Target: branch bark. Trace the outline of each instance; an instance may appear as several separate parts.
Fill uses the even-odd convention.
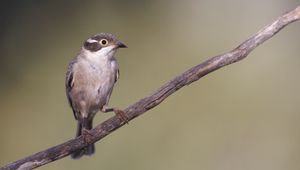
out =
[[[218,69],[243,59],[255,48],[273,36],[283,28],[289,24],[300,19],[300,4],[299,6],[278,18],[273,22],[263,28],[247,40],[231,51],[211,58],[198,65],[191,68],[167,83],[161,87],[151,95],[142,99],[124,110],[125,113],[129,120],[133,119],[151,109],[159,104],[172,94],[181,88],[198,80],[202,77]],[[125,123],[115,116],[98,125],[90,132],[91,136],[81,136],[45,150],[24,158],[0,168],[0,170],[33,169],[67,156],[73,152],[86,146],[92,143],[95,143],[122,126],[127,123]]]

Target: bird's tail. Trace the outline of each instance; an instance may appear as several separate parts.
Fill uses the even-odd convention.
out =
[[[91,144],[86,147],[80,150],[76,151],[71,154],[71,158],[74,159],[78,159],[82,157],[83,155],[87,155],[89,156],[93,154],[94,154],[95,150],[95,148],[94,144]],[[76,137],[80,136],[82,132],[82,129],[91,130],[92,128],[92,119],[89,120],[85,118],[84,117],[82,121],[80,121],[78,120],[77,130]]]

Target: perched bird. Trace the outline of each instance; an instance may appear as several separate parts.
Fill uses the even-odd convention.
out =
[[[109,108],[108,104],[114,85],[118,79],[119,75],[119,69],[118,64],[115,58],[115,54],[118,48],[127,48],[127,46],[117,39],[114,35],[107,33],[100,33],[91,37],[85,41],[78,55],[69,63],[66,78],[66,93],[75,118],[78,121],[76,137],[80,136],[83,133],[88,132],[92,127],[93,118],[98,111],[107,112],[114,111],[121,118],[126,121],[123,111],[115,108]],[[94,143],[88,146],[71,154],[71,158],[77,159],[84,155],[92,155],[95,151]]]

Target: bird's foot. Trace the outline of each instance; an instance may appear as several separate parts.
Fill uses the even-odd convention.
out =
[[[126,115],[124,111],[116,108],[114,108],[114,112],[118,117],[121,121],[124,121],[127,125],[129,121],[128,122],[128,117]]]
[[[128,122],[128,117],[126,115],[124,111],[117,108],[112,108],[105,106],[103,106],[101,110],[101,111],[107,113],[105,112],[109,112],[113,111],[119,118],[119,119],[127,124],[128,124],[129,120]]]
[[[94,136],[93,135],[90,130],[84,129],[83,127],[82,131],[83,132],[81,132],[85,142],[89,144],[90,144],[92,139],[90,139]]]

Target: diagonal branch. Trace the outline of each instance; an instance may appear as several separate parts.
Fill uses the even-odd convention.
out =
[[[241,60],[247,56],[252,50],[273,36],[283,28],[289,24],[300,19],[300,6],[281,16],[269,25],[266,26],[236,48],[229,52],[213,57],[194,67],[186,71],[161,87],[151,95],[142,99],[124,110],[129,121],[151,109],[159,104],[169,96],[181,88],[192,83],[193,82],[198,80],[205,75],[225,66]],[[81,136],[75,139],[70,140],[66,142],[37,153],[12,163],[0,168],[0,170],[31,169],[38,167],[70,155],[71,153],[88,145],[96,142],[100,140],[125,124],[118,117],[114,116],[92,129],[89,136]]]

